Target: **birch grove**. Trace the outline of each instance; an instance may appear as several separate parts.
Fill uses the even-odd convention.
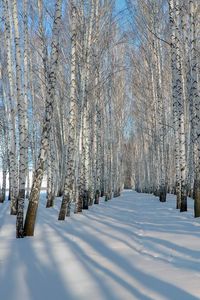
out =
[[[1,15],[0,84],[1,97],[0,102],[0,204],[9,198],[10,204],[10,213],[16,220],[16,237],[33,236],[36,222],[42,187],[46,190],[46,207],[49,211],[60,197],[61,203],[56,222],[63,221],[73,213],[79,214],[93,205],[98,205],[101,197],[106,201],[118,196],[124,188],[133,188],[138,192],[152,193],[162,202],[166,201],[167,193],[176,194],[176,208],[187,212],[187,197],[194,198],[194,217],[200,217],[200,87],[199,71],[200,51],[200,6],[197,0],[125,0],[126,8],[118,13],[118,2],[113,0],[102,1],[98,0],[30,0],[1,0],[0,11]]]
[[[177,195],[177,207],[181,212],[187,210],[187,196],[194,197],[194,217],[200,217],[199,204],[199,161],[198,144],[199,137],[198,133],[200,126],[198,122],[199,108],[199,38],[198,40],[200,9],[198,1],[184,1],[180,0],[160,1],[135,1],[127,0],[132,25],[137,33],[136,37],[137,41],[129,52],[130,62],[134,69],[129,72],[132,79],[132,96],[134,103],[132,115],[135,120],[133,131],[135,140],[133,144],[134,152],[134,166],[131,174],[135,180],[136,190],[155,194],[161,201],[166,201],[166,191]]]

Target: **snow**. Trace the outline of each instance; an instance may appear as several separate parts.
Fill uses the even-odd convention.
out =
[[[200,299],[200,219],[193,219],[193,200],[189,199],[189,211],[181,213],[175,209],[175,196],[169,195],[166,203],[160,203],[157,198],[151,195],[141,194],[131,191],[124,191],[121,197],[115,198],[107,202],[101,201],[100,205],[93,205],[88,211],[84,211],[82,215],[73,215],[65,221],[57,221],[57,217],[61,199],[57,198],[55,208],[45,209],[45,194],[41,194],[41,200],[35,233],[35,237],[15,240],[15,217],[9,215],[8,201],[0,205],[0,299],[5,300],[94,300],[131,300],[135,299],[154,300],[170,299],[181,300]]]
[[[43,178],[42,185],[42,189],[45,189],[47,185],[47,176],[45,173]],[[0,188],[2,187],[3,179],[3,173],[1,167],[0,169]],[[29,174],[30,186],[32,185],[32,181],[33,173],[32,171],[29,171]],[[6,186],[8,189],[9,183],[9,175],[7,172],[6,179]],[[27,187],[27,183],[26,181],[26,185]]]

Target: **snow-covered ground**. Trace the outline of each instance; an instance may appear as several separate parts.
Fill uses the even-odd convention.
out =
[[[15,240],[15,218],[9,215],[8,202],[0,205],[0,300],[113,300],[154,299],[187,300],[200,299],[200,219],[193,219],[193,202],[189,200],[189,212],[181,213],[175,209],[175,198],[169,195],[166,203],[159,203],[158,199],[150,195],[137,193],[132,191],[124,191],[121,197],[113,199],[106,203],[102,201],[99,206],[93,206],[81,215],[74,215],[63,222],[57,221],[58,210],[60,205],[60,199],[57,199],[55,207],[51,209],[45,209],[45,198],[43,193],[38,216],[36,229],[34,238],[27,238],[20,240]]]

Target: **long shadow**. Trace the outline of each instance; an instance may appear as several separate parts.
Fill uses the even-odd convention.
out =
[[[32,246],[33,240],[28,238],[21,240],[13,240],[13,243],[9,246],[12,252],[9,256],[9,260],[4,263],[4,271],[0,276],[0,298],[3,300],[45,300],[43,299],[54,300],[56,299],[61,300],[68,299],[73,300],[77,300],[71,292],[71,288],[67,287],[59,273],[53,258],[49,253],[49,249],[44,244],[46,255],[51,263],[48,266],[39,260],[40,253],[37,255]]]
[[[106,232],[100,229],[102,227],[100,226],[95,226],[97,227],[93,227],[93,230],[97,232],[97,234],[101,234],[102,236],[106,236],[110,238],[120,242],[127,246],[131,249],[137,252],[137,253],[141,253],[140,252],[138,249],[138,247],[132,246],[134,245],[130,243],[126,240],[131,238],[132,239],[131,241],[136,243],[137,245],[141,246],[142,241],[140,241],[140,236],[136,234],[135,235],[135,239],[133,236],[127,235],[123,235],[123,239],[119,237],[119,232],[116,232],[115,235],[112,231],[112,233]]]
[[[51,248],[49,246],[45,237],[44,238],[42,247],[44,255],[46,256],[45,261],[48,260],[49,262],[47,267],[47,263],[42,263],[42,259],[39,259],[41,253],[36,253],[41,249],[36,246],[35,250],[31,244],[32,240],[28,244],[26,256],[28,264],[26,266],[27,270],[26,275],[26,283],[29,289],[31,295],[35,295],[31,298],[34,300],[42,300],[46,299],[51,300],[59,299],[57,300],[67,299],[78,300],[72,292],[72,287],[69,286],[59,271],[58,266],[55,259],[56,253],[52,254]]]
[[[105,233],[100,228],[102,223],[114,230],[115,233],[119,232],[124,235],[124,238],[132,236],[136,243],[140,241],[151,241],[155,247],[152,251],[161,251],[156,247],[160,244],[168,248],[173,248],[181,253],[199,259],[198,253],[194,249],[191,254],[189,249],[175,244],[171,242],[157,238],[144,236],[140,236],[130,228],[133,227],[141,230],[140,223],[135,223],[140,219],[138,214],[136,221],[123,223],[129,228],[121,228],[119,223],[127,217],[120,218],[118,209],[113,218],[112,215],[115,205],[107,205],[108,209],[105,213],[107,221],[104,218],[104,214],[96,212],[94,217],[86,213],[83,218],[79,221],[78,216],[66,224],[51,221],[57,212],[57,208],[43,211],[41,222],[38,226],[48,225],[63,242],[61,246],[63,251],[70,249],[88,274],[94,279],[90,286],[94,284],[98,285],[103,298],[98,298],[101,300],[122,300],[110,284],[110,280],[114,281],[120,288],[129,292],[133,298],[122,298],[128,300],[136,299],[145,300],[155,300],[137,288],[137,282],[146,287],[157,294],[171,300],[195,300],[199,299],[188,292],[170,283],[148,274],[143,270],[138,269],[134,264],[131,257],[125,257],[125,254],[120,255],[119,249],[113,249],[97,238]],[[42,300],[46,299],[51,300],[75,300],[86,299],[84,293],[80,299],[73,291],[73,286],[70,285],[68,279],[63,277],[58,264],[56,248],[56,244],[52,247],[52,241],[50,234],[46,235],[45,228],[40,228],[40,234],[44,236],[43,241],[38,247],[37,240],[30,239],[20,240],[9,244],[9,248],[12,249],[12,253],[4,265],[4,272],[0,273],[0,295],[2,300],[16,300],[20,299],[24,296],[23,300]],[[90,246],[97,253],[96,257],[78,244],[72,237],[77,238]],[[119,272],[111,270],[105,263],[101,264],[98,260],[98,254],[113,265],[114,269],[118,268]],[[88,218],[99,223],[99,228],[92,227],[93,233],[87,231],[92,228],[87,222]],[[123,277],[123,273],[134,279],[136,283],[127,282]],[[45,254],[46,258],[42,260],[41,250]],[[124,209],[123,213],[132,211],[129,206],[129,210]],[[19,287],[24,286],[24,291],[19,291]],[[124,242],[122,238],[118,238],[119,241]],[[67,261],[65,261],[66,267],[67,269]],[[127,241],[126,246],[130,245]],[[110,234],[106,233],[110,238]],[[21,274],[22,277],[17,278]],[[186,261],[184,258],[184,265]]]
[[[70,233],[64,235],[63,229],[59,225],[61,224],[52,224],[49,219],[47,215],[46,215],[45,223],[52,227],[56,232],[56,236],[62,237],[65,243],[71,250],[76,256],[84,267],[91,275],[99,286],[101,291],[105,299],[110,300],[116,300],[120,299],[114,290],[113,290],[102,276],[103,275],[99,275],[99,269],[104,275],[106,274],[110,275],[110,277],[123,287],[125,287],[131,294],[136,296],[136,299],[152,300],[154,299],[146,296],[141,293],[135,288],[122,279],[121,277],[110,271],[107,268],[96,263],[91,264],[90,261],[93,262],[92,258],[88,259],[89,257],[82,249],[82,248],[78,246],[76,242],[72,241],[69,237],[73,234],[74,238],[82,235],[77,234],[77,229],[70,226]],[[67,267],[67,261],[66,263],[66,269]],[[44,241],[47,243],[47,240]]]
[[[169,212],[166,212],[166,215],[162,213],[162,220],[159,214],[156,213],[155,208],[148,212],[146,216],[145,213],[141,222],[141,210],[139,213],[133,214],[133,218],[130,223],[130,210],[127,216],[124,212],[124,217],[122,218],[121,214],[116,213],[113,211],[117,208],[114,205],[110,206],[111,212],[109,209],[102,213],[102,218],[106,215],[106,219],[116,224],[116,220],[118,221],[117,224],[123,224],[132,226],[136,227],[138,225],[149,231],[165,232],[169,233],[178,233],[184,235],[187,233],[196,237],[200,237],[199,226],[191,226],[191,221],[188,221],[187,216],[181,217],[178,213],[175,208],[173,214],[169,214]],[[95,216],[99,216],[98,212],[94,214],[93,219],[96,220]],[[153,220],[152,219],[156,220],[154,224],[148,222]],[[131,205],[134,205],[135,202],[132,201]],[[188,230],[188,226],[190,226],[190,230]],[[128,219],[127,221],[127,217],[129,217]],[[130,201],[129,204],[130,206]],[[141,207],[141,202],[140,205]]]
[[[14,240],[14,238],[12,243],[11,241],[7,242],[1,243],[1,247],[3,245],[4,249],[5,247],[7,248],[6,255],[5,254],[1,256],[0,271],[0,293],[1,299],[10,300],[8,299],[14,300],[16,296],[14,290],[16,286],[16,270],[13,269],[13,266],[18,267],[18,265],[16,262],[16,257]]]
[[[175,249],[175,252],[179,252],[182,256],[172,256],[170,260],[170,264],[175,265],[173,266],[185,269],[187,269],[186,268],[200,273],[200,263],[199,265],[200,259],[200,252],[197,250],[189,249],[185,247],[178,245],[167,240],[162,239],[154,237],[149,237],[143,236],[141,237],[144,242],[151,242],[151,248],[149,248],[149,243],[148,245],[148,249],[159,254],[163,255],[163,257],[156,257],[156,259],[159,259],[163,261],[168,262],[167,258],[163,258],[166,256],[166,252],[161,253],[160,245],[162,245],[167,248],[169,252],[168,256],[169,256],[171,251]],[[191,258],[191,260],[183,256],[185,255]]]
[[[100,210],[95,210],[96,206],[91,207],[89,211],[92,211],[94,216],[102,215],[102,218],[106,216],[107,220],[112,221],[110,222],[116,223],[116,219],[118,224],[136,226],[136,220],[142,220],[140,215],[141,211],[135,213],[135,207],[141,207],[141,203],[138,204],[139,201],[133,201],[131,198],[125,201],[119,198],[115,198],[107,203],[101,202],[100,205]],[[183,220],[185,221],[181,221],[180,217],[181,216],[177,214],[177,210],[175,208],[173,214],[169,214],[168,211],[165,217],[168,218],[163,223],[159,215],[155,213],[155,209],[153,206],[152,211],[148,211],[147,215],[143,215],[144,219],[141,223],[145,224],[144,218],[146,221],[147,219],[152,220],[152,215],[157,222],[151,226],[150,223],[148,230],[152,230],[156,229],[157,231],[164,232],[177,232],[184,234],[186,231],[191,234],[193,234],[193,232],[187,230],[186,226],[187,224],[191,225],[184,216]],[[155,197],[148,195],[154,203],[156,201]],[[177,226],[182,228],[182,225],[185,226],[182,231],[177,229]],[[162,209],[163,212],[163,208],[160,208],[160,204],[159,201],[156,209]],[[133,213],[133,218],[130,222],[130,213]],[[116,210],[123,211],[120,215]],[[193,229],[198,233],[198,227]],[[123,208],[127,206],[128,210]],[[138,193],[132,192],[133,195]],[[172,223],[174,218],[175,223]],[[130,209],[131,205],[134,207]],[[146,195],[143,197],[145,200]],[[129,218],[127,221],[127,215]],[[173,227],[176,228],[173,231]],[[169,217],[170,219],[170,225],[169,222]],[[111,203],[111,205],[108,204]],[[163,218],[163,214],[162,217]]]
[[[169,255],[171,255],[171,250],[174,249],[182,255],[186,255],[197,259],[199,258],[199,251],[191,250],[187,248],[173,243],[166,240],[164,240],[147,236],[142,236],[133,231],[126,228],[122,228],[118,223],[114,222],[114,218],[111,218],[111,222],[103,220],[103,216],[97,214],[94,216],[89,214],[85,214],[84,217],[92,220],[99,223],[99,228],[101,227],[102,223],[108,226],[108,228],[113,228],[116,232],[120,232],[124,235],[130,236],[136,241],[134,242],[138,243],[141,247],[142,241],[151,241],[151,247],[150,251],[155,251],[160,254],[164,257],[156,256],[156,259],[169,263],[168,256],[165,258],[167,252],[161,253],[160,245],[162,245],[169,249]],[[184,257],[177,256],[175,261],[171,261],[169,262],[175,266],[178,266],[184,269],[186,266],[190,270],[199,272],[198,263],[194,265],[194,261],[189,260]],[[141,253],[140,249],[132,245],[127,243],[122,240],[119,240],[128,246],[133,250],[139,253]],[[133,223],[128,225],[126,222],[125,226],[130,225],[129,228],[133,227],[138,229],[142,229],[139,226]],[[141,254],[155,259],[155,256],[148,252],[144,252]],[[98,231],[98,229],[93,227],[93,231],[94,230]],[[86,225],[81,224],[81,228]],[[145,244],[144,247],[145,250]]]
[[[181,246],[172,242],[168,240],[165,240],[160,238],[147,236],[143,236],[141,237],[144,241],[146,241],[144,240],[151,241],[156,245],[162,245],[170,249],[173,249],[180,252],[181,254],[186,255],[192,258],[199,259],[200,261],[200,251],[198,250],[189,249],[183,246]]]
[[[0,230],[2,226],[3,228],[3,224],[4,224],[7,217],[8,217],[9,211],[8,213],[9,207],[9,203],[6,201],[4,201],[4,202],[0,204]],[[10,216],[14,218],[16,216]]]
[[[128,236],[132,236],[132,237],[136,243],[137,243],[141,246],[143,242],[145,242],[152,241],[151,248],[150,250],[158,253],[162,252],[161,251],[159,247],[161,244],[169,249],[169,253],[170,255],[171,249],[174,249],[182,255],[186,255],[192,258],[200,259],[200,252],[197,250],[189,249],[183,246],[170,242],[170,241],[152,237],[148,236],[140,235],[137,233],[133,231],[126,228],[120,228],[120,226],[111,224],[111,223],[103,221],[103,224],[107,224],[108,227],[112,228],[116,231]],[[195,271],[199,272],[200,268],[198,262],[195,264],[193,260],[193,262],[184,257],[176,257],[176,261],[171,261],[171,262],[174,266],[178,266],[184,269],[185,268],[192,269],[190,270]],[[168,258],[156,257],[156,259],[169,263]],[[155,258],[154,256],[149,253],[147,253],[143,252],[142,254],[149,257],[154,258]],[[142,252],[135,247],[133,247],[135,248],[131,248],[139,253]],[[95,219],[96,222],[99,223],[99,228],[102,222],[102,221]],[[86,216],[90,219],[93,219],[93,217],[89,215]],[[167,253],[161,253],[164,257]],[[94,229],[97,230],[96,226]],[[144,247],[145,249],[145,244]]]
[[[198,298],[183,290],[169,283],[165,282],[160,279],[154,277],[143,272],[135,267],[132,266],[128,260],[124,257],[120,256],[117,252],[113,252],[113,250],[97,239],[95,235],[89,234],[86,233],[84,237],[84,242],[87,242],[97,252],[105,258],[106,258],[115,265],[119,267],[130,276],[134,277],[137,281],[146,286],[153,291],[157,292],[159,286],[159,293],[164,296],[172,300],[183,299],[192,300],[197,300]],[[129,288],[134,295],[135,289],[132,287],[128,287],[126,283],[120,278],[116,278],[116,274],[110,271],[111,270],[106,270],[105,266],[102,266],[95,261],[89,256],[78,246],[76,242],[72,241],[67,238],[67,234],[63,234],[61,230],[54,225],[54,229],[58,231],[58,234],[62,236],[73,250],[74,252],[76,249],[76,253],[81,253],[89,262],[95,266],[93,267],[99,268],[104,271],[107,275],[116,280],[120,281],[120,284],[124,286],[125,290]],[[80,232],[76,232],[76,237],[82,238],[82,234]],[[144,298],[138,298],[141,299],[146,299]],[[140,296],[143,297],[144,295]]]
[[[104,278],[105,275],[113,280],[118,284],[124,289],[128,291],[134,298],[133,299],[149,300],[153,300],[153,298],[147,296],[140,291],[117,274],[107,268],[103,265],[94,260],[91,256],[87,255],[85,251],[78,245],[78,243],[68,238],[67,234],[65,234],[58,229],[54,227],[54,230],[57,231],[58,235],[61,236],[67,245],[76,256],[84,267],[91,275],[95,280],[104,296],[106,300],[122,300],[122,298],[118,296],[114,289],[110,285],[106,278]],[[124,299],[131,300],[131,298],[123,298]],[[99,275],[99,271],[101,271],[102,275]],[[103,257],[106,258],[105,254]],[[102,254],[102,252],[99,253]],[[67,268],[67,263],[66,266]]]
[[[159,254],[163,255],[163,257],[162,259],[162,257],[154,256],[149,253],[142,252],[142,256],[143,255],[169,263],[169,262],[168,258],[169,254],[171,259],[171,250],[176,250],[176,252],[178,252],[182,255],[186,255],[194,259],[200,260],[200,252],[197,250],[189,249],[187,248],[171,242],[171,241],[149,236],[142,236],[134,232],[132,236],[134,242],[138,244],[140,246],[139,248],[132,245],[132,244],[128,243],[126,239],[129,237],[130,239],[130,235],[124,235],[123,239],[119,238],[119,233],[118,236],[111,234],[100,229],[102,227],[98,226],[92,228],[96,231],[111,238],[115,237],[114,238],[117,240],[123,243],[133,250],[139,253],[141,253],[141,249],[142,245],[143,245],[145,251],[145,246],[142,242],[148,242],[148,241],[152,242],[151,245],[150,251],[153,251]],[[170,261],[171,264],[184,268],[186,267],[191,269],[192,270],[200,271],[200,266],[197,261],[195,265],[194,264],[194,260],[192,261],[184,257],[178,257],[175,257],[176,261]],[[160,245],[162,245],[166,247],[169,251],[168,255],[166,255],[167,253],[165,252],[161,253]],[[113,226],[112,225],[108,225],[108,228]],[[117,228],[117,232],[119,232],[119,228]],[[121,230],[122,233],[124,233],[124,230]],[[99,220],[99,226],[101,222]],[[165,259],[164,256],[167,256]],[[96,218],[96,222],[98,222],[97,220]],[[85,216],[88,217],[90,216]],[[148,247],[149,249],[149,244]]]

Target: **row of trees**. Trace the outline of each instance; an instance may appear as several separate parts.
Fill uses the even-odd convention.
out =
[[[133,134],[128,143],[131,155],[134,159],[132,170],[135,179],[136,191],[155,193],[159,197],[161,202],[166,201],[166,193],[171,192],[177,195],[177,207],[182,211],[187,211],[187,196],[194,197],[194,211],[195,217],[200,217],[200,98],[200,79],[199,75],[200,47],[200,22],[200,8],[199,1],[193,0],[168,0],[149,1],[143,0],[137,1],[127,0],[130,14],[132,39],[134,39],[134,45],[131,49],[129,57],[131,67],[130,76],[132,80],[131,91],[134,104],[132,113],[134,117],[134,125]]]
[[[105,196],[105,201],[119,195],[123,184],[123,154],[124,140],[123,133],[126,126],[126,96],[125,49],[123,36],[118,25],[114,1],[110,0],[101,1],[97,0],[82,1],[78,0],[63,1],[27,0],[20,1],[14,0],[1,0],[1,44],[5,46],[1,48],[1,100],[0,104],[1,118],[1,152],[2,186],[0,198],[1,202],[5,201],[6,181],[6,176],[9,172],[9,183],[10,211],[12,215],[16,215],[16,237],[33,236],[42,181],[45,173],[47,177],[47,208],[52,207],[56,196],[62,196],[62,202],[58,219],[63,220],[70,215],[71,203],[75,203],[75,213],[79,213],[94,203],[98,205],[100,196]],[[25,195],[29,198],[26,216],[24,217]],[[30,173],[34,173],[29,196]]]
[[[167,192],[175,193],[177,197],[177,207],[182,211],[187,211],[187,196],[193,196],[195,217],[200,217],[200,93],[199,66],[200,54],[199,27],[200,7],[197,0],[126,0],[127,8],[123,12],[125,19],[121,19],[122,13],[116,13],[114,0],[56,0],[52,1],[42,0],[1,0],[1,32],[0,65],[0,118],[0,138],[1,170],[2,176],[0,202],[5,201],[6,177],[9,173],[10,210],[12,215],[16,215],[16,236],[21,237],[33,235],[42,181],[45,174],[47,178],[47,208],[52,207],[56,196],[62,196],[62,202],[58,217],[59,221],[70,215],[71,203],[75,204],[75,213],[79,213],[94,203],[98,205],[100,196],[105,196],[105,200],[119,195],[124,182],[126,188],[134,184],[137,191],[153,193],[159,197],[161,202],[165,202]],[[25,190],[29,199],[27,212],[24,218]],[[33,177],[29,196],[30,172]]]

